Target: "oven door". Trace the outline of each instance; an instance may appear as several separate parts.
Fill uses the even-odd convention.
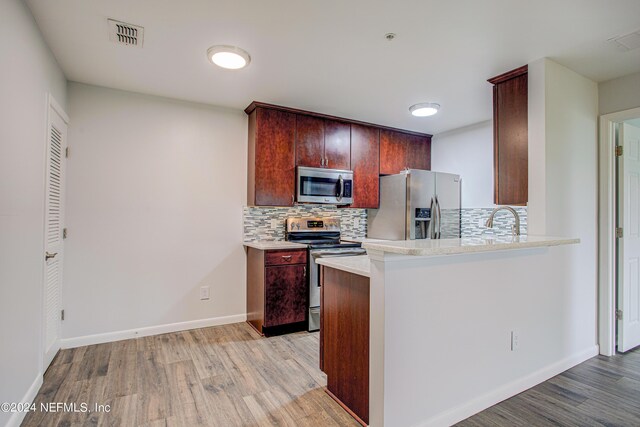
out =
[[[353,172],[346,170],[337,170],[316,168],[298,167],[296,184],[297,194],[296,201],[300,203],[321,203],[341,205],[345,205],[353,203]]]
[[[310,257],[309,292],[309,331],[319,330],[320,304],[320,266],[316,263],[316,259],[323,257],[330,257],[353,256],[362,255],[366,254],[366,250],[361,248],[348,248],[350,249],[333,250],[329,249],[319,250],[310,250]]]

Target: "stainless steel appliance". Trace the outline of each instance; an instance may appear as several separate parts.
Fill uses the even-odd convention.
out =
[[[320,307],[320,270],[316,260],[322,257],[330,257],[364,255],[367,251],[360,247],[360,243],[348,243],[340,242],[340,218],[328,217],[326,218],[287,218],[286,223],[286,240],[293,242],[307,244],[309,249],[309,314],[308,319],[309,323],[308,330],[314,331],[319,329]]]
[[[461,203],[461,180],[459,175],[413,169],[409,169],[399,174],[380,177],[380,209],[368,209],[368,228],[367,237],[391,240],[400,240],[452,238],[460,237],[461,225],[460,209]]]
[[[303,202],[345,205],[353,203],[353,172],[346,170],[326,169],[320,168],[298,167],[296,179],[297,202]]]

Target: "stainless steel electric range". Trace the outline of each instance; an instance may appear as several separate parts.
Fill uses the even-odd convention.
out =
[[[286,223],[286,241],[307,244],[309,253],[309,300],[308,331],[314,331],[319,329],[320,307],[320,270],[316,260],[322,257],[354,256],[366,254],[366,250],[362,249],[360,243],[340,242],[341,230],[339,217],[326,217],[322,218],[287,218]]]

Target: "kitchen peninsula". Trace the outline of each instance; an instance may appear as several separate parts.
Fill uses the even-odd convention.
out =
[[[361,406],[350,409],[371,426],[405,426],[450,425],[549,378],[597,354],[592,328],[580,328],[580,324],[590,322],[593,302],[589,297],[591,291],[571,277],[579,240],[539,236],[376,242],[365,242],[369,260],[364,257],[322,259],[324,300],[323,333],[348,334],[350,326],[344,323],[349,318],[355,319],[357,334],[367,333],[370,337],[361,339],[362,353],[353,357],[368,358],[369,370],[365,375],[335,368],[336,364],[357,363],[351,360],[328,360],[332,353],[321,348],[321,359],[328,376],[328,391],[347,407],[349,397],[359,390],[357,382],[365,382],[369,397],[364,415]],[[335,298],[338,291],[358,300],[357,305],[349,308],[350,316],[344,316],[344,299]],[[336,376],[349,375],[346,396],[338,395],[332,385],[340,382]],[[364,313],[368,322],[367,328],[362,327]],[[344,324],[331,324],[336,318]]]

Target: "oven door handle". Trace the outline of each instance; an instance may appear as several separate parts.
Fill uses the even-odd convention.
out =
[[[344,193],[344,180],[341,174],[340,174],[338,178],[339,182],[339,188],[340,188],[339,192],[336,197],[337,202],[338,201],[341,201]]]
[[[330,252],[320,253],[311,253],[311,255],[314,259],[317,258],[327,257],[346,256],[362,255],[366,254],[366,250],[362,249],[364,250],[354,251]]]

